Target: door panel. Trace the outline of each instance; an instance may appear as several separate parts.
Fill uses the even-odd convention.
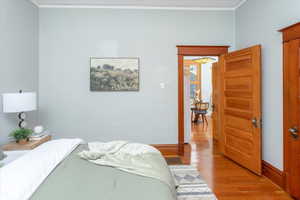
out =
[[[261,128],[260,126],[261,114],[261,57],[260,53],[261,49],[260,45],[226,54],[221,57],[221,118],[222,126],[221,130],[223,150],[224,155],[261,176]]]
[[[236,150],[241,152],[247,155],[247,156],[251,156],[252,152],[251,149],[253,145],[254,144],[251,141],[243,139],[245,138],[238,137],[235,135],[228,134],[227,137],[227,142],[231,147],[236,149]]]
[[[251,121],[242,117],[231,116],[227,114],[225,116],[225,121],[224,128],[228,128],[226,127],[232,128],[239,129],[237,130],[244,131],[250,133],[252,130],[252,126],[251,122],[248,121]]]
[[[248,141],[252,143],[252,135],[245,131],[238,130],[233,128],[227,128],[225,129],[226,135],[228,135],[233,136],[237,138],[238,140],[239,138],[245,141]]]
[[[220,104],[219,100],[220,90],[220,85],[219,87],[220,81],[220,67],[218,63],[213,63],[212,66],[212,90],[213,88],[212,97],[212,103],[213,107],[212,116],[212,128],[213,138],[216,142],[217,141],[219,140],[220,130],[220,114],[219,110]]]
[[[284,43],[284,129],[285,151],[285,161],[286,183],[286,187],[290,194],[296,198],[300,199],[300,140],[298,131],[300,128],[300,62],[300,40],[292,40]]]
[[[234,108],[247,111],[251,111],[252,109],[252,105],[251,101],[243,99],[241,99],[227,98],[226,103],[225,101],[226,107],[234,109],[236,109]]]
[[[228,90],[235,91],[239,91],[241,90],[251,92],[252,90],[252,82],[251,78],[247,77],[235,77],[233,78],[227,78],[225,82],[225,89]]]
[[[225,109],[224,111],[225,115],[229,115],[234,116],[241,118],[245,118],[246,119],[251,120],[252,114],[252,113],[240,111],[235,110],[231,109]]]

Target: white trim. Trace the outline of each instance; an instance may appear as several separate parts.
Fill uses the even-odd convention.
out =
[[[197,11],[201,10],[206,11],[232,11],[236,9],[234,8],[223,8],[211,7],[207,8],[203,7],[171,7],[145,6],[109,6],[91,5],[38,5],[39,8],[96,8],[115,9],[136,9],[155,10],[193,10]]]
[[[244,0],[240,1],[240,3],[233,9],[235,10],[242,6],[247,0]]]

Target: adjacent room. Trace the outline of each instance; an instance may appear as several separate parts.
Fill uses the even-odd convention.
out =
[[[299,77],[300,57],[300,0],[193,0],[189,1],[169,0],[154,1],[110,0],[0,0],[0,7],[0,177],[0,200],[156,200],[300,200],[300,81]]]

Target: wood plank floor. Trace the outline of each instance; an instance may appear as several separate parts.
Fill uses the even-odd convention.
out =
[[[191,164],[196,165],[201,175],[216,195],[219,200],[291,200],[292,198],[279,187],[266,178],[257,176],[246,169],[238,165],[221,155],[213,143],[211,132],[210,121],[208,127],[203,127],[203,124],[192,125],[192,140],[191,145],[192,149],[191,156]]]

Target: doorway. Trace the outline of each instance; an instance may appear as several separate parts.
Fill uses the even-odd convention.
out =
[[[178,53],[178,155],[180,156],[184,156],[185,154],[184,148],[185,140],[185,118],[186,118],[184,110],[185,106],[184,95],[184,57],[187,56],[217,56],[217,57],[227,53],[228,51],[229,46],[195,46],[179,45],[178,47],[177,45]]]
[[[213,68],[218,61],[218,56],[184,56],[184,91],[185,99],[184,97],[185,105],[185,142],[189,144],[191,140],[195,140],[199,136],[195,130],[199,129],[199,134],[211,126],[211,117],[213,109],[213,100],[212,96],[213,90],[213,76],[212,72],[215,71]]]

